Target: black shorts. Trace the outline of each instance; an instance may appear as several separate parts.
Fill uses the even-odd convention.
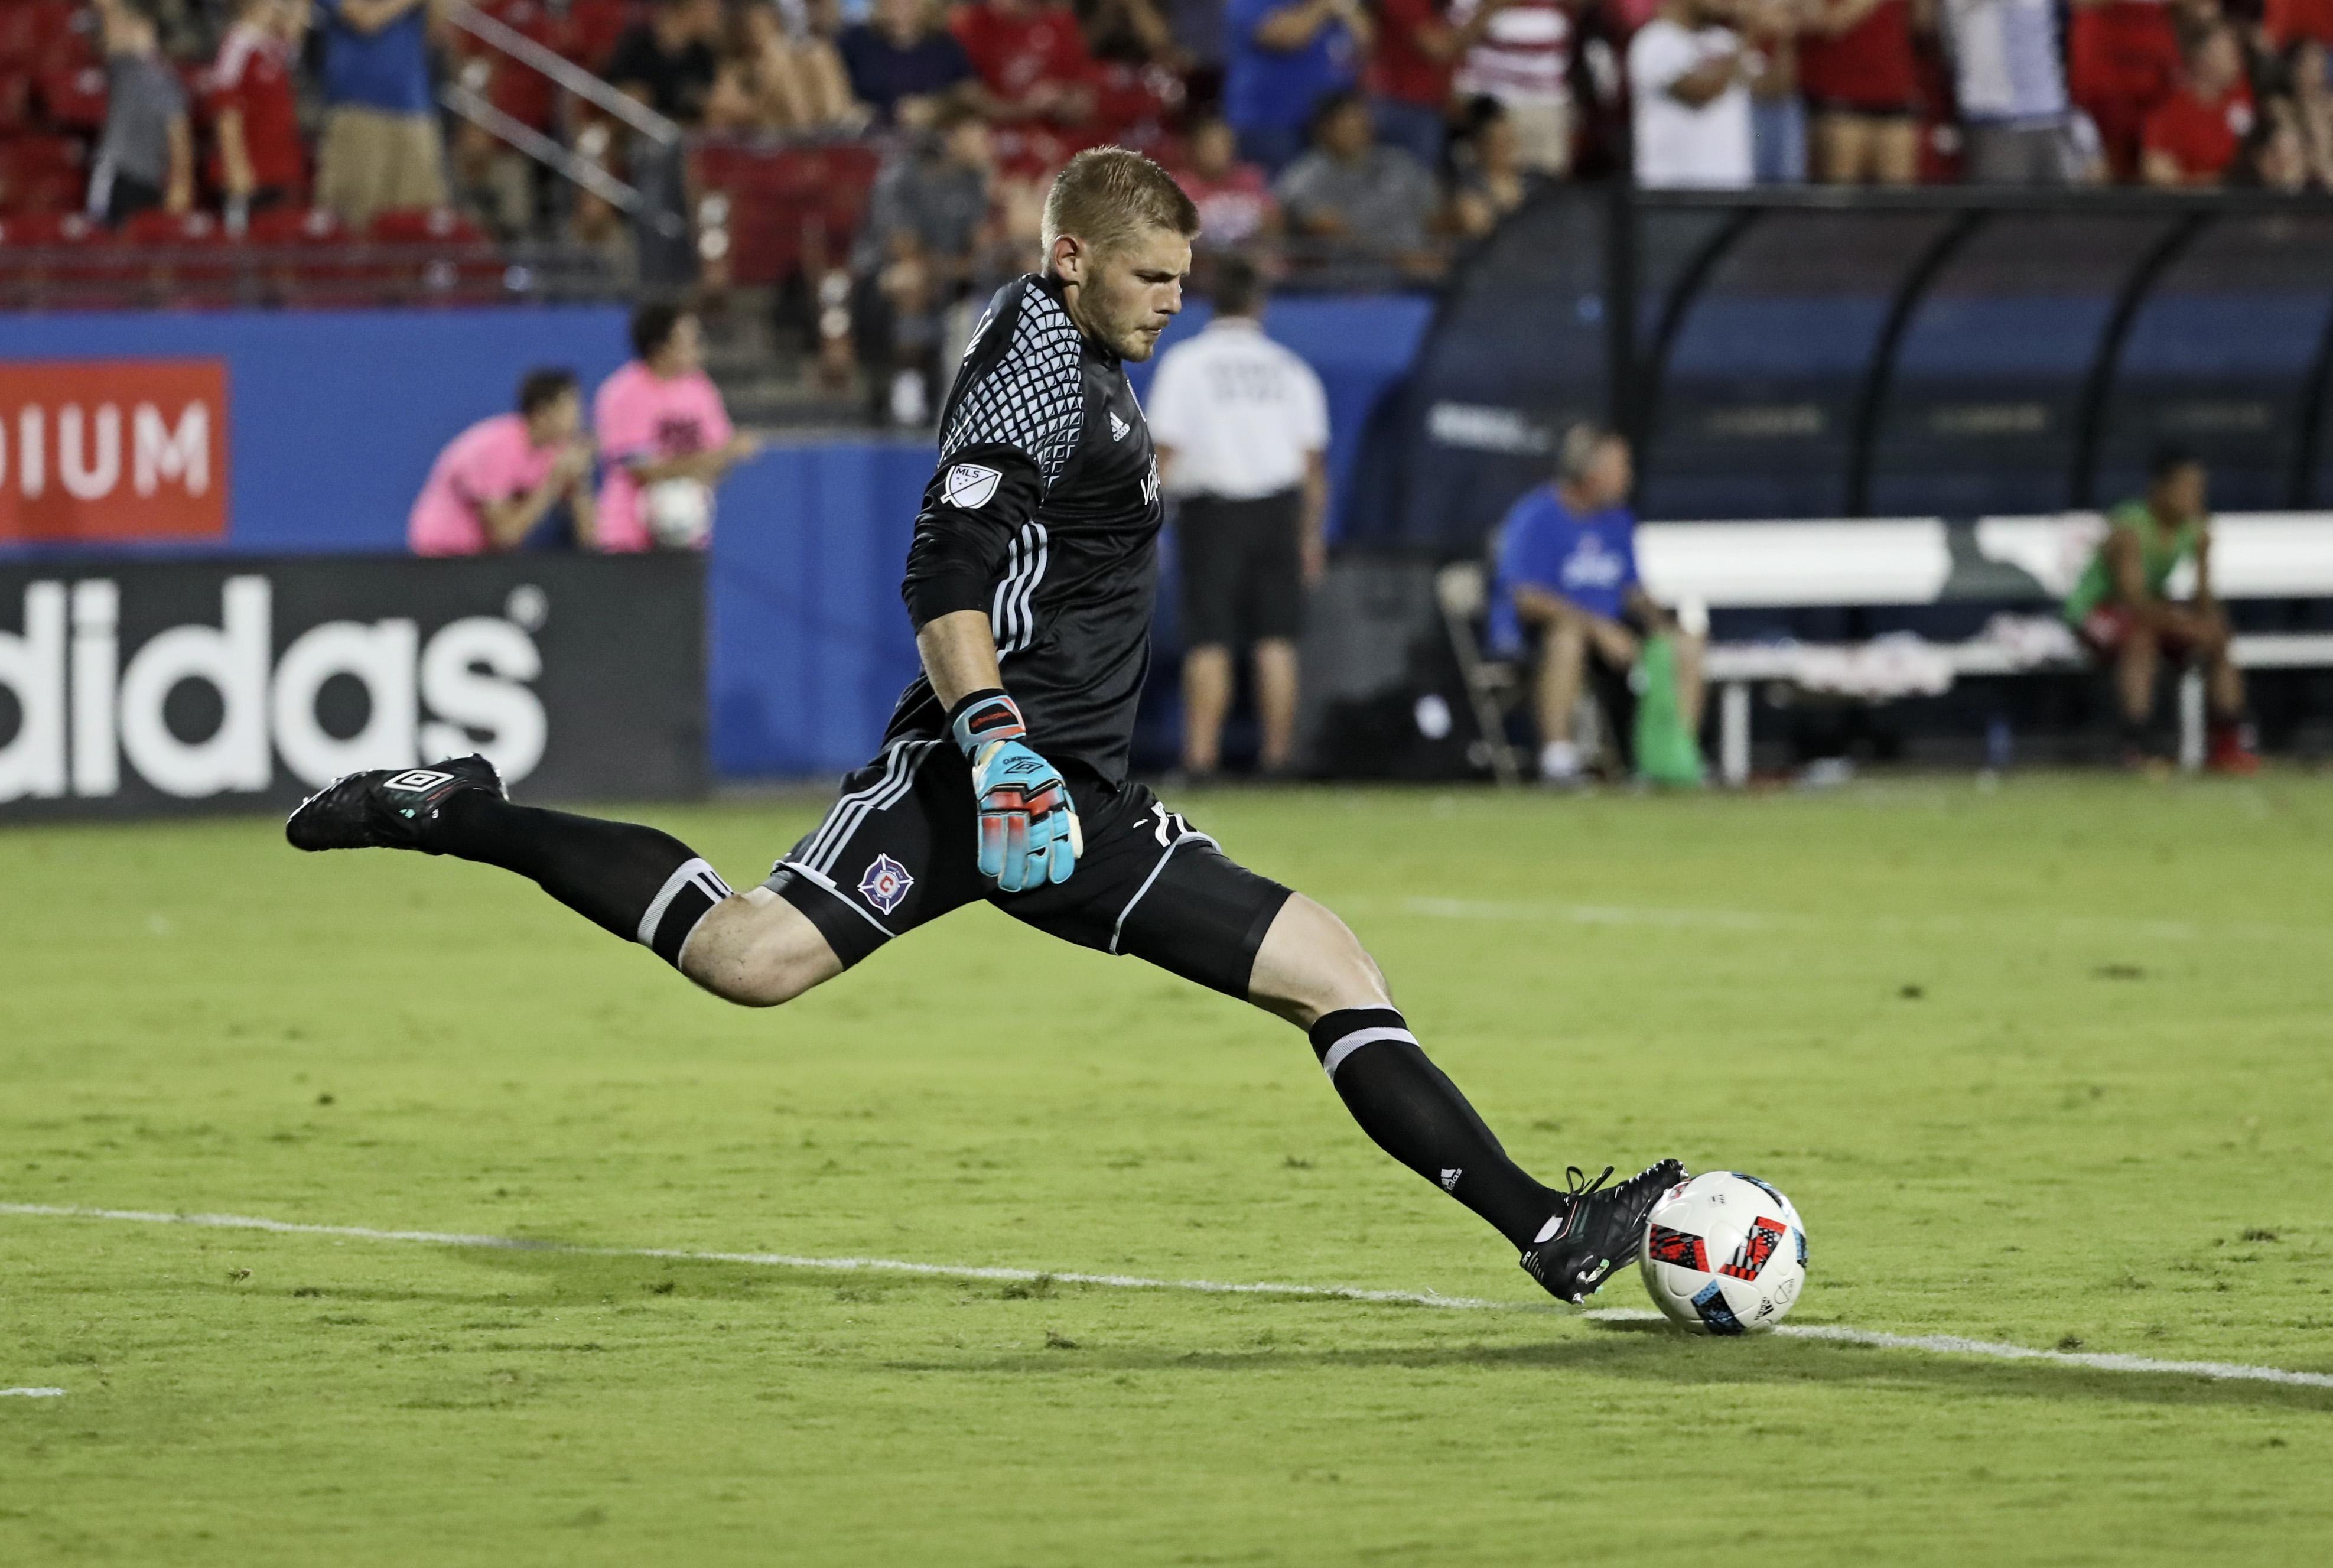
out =
[[[1182,586],[1182,637],[1185,647],[1222,646],[1237,649],[1265,640],[1298,640],[1302,631],[1303,592],[1301,537],[1301,495],[1293,490],[1251,500],[1194,496],[1179,504],[1177,523]]]
[[[874,762],[846,778],[840,796],[819,826],[778,862],[767,884],[812,921],[847,968],[895,937],[973,901],[985,899],[1005,913],[1063,939],[1111,954],[1131,954],[1198,983],[1245,1000],[1256,952],[1290,890],[1242,867],[1138,783],[1113,786],[1073,762],[1061,768],[1080,822],[1085,850],[1069,880],[1014,893],[1001,892],[976,867],[976,812],[967,760],[948,740],[907,739],[892,743]]]

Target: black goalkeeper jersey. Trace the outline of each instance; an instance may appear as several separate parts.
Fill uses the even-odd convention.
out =
[[[1146,673],[1162,511],[1152,438],[1118,354],[1087,339],[1069,316],[1057,280],[1029,274],[999,291],[967,350],[941,417],[938,467],[923,495],[902,591],[917,630],[943,614],[974,609],[988,614],[1007,689],[1022,707],[1033,749],[1052,760],[1078,759],[1115,784],[1125,777],[1136,711]],[[944,735],[946,716],[925,677],[919,675],[900,697],[885,741]]]

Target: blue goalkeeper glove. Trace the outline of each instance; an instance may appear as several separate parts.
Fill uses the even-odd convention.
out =
[[[1027,730],[1017,705],[1001,689],[970,694],[958,703],[951,720],[951,735],[972,764],[973,785],[979,806],[977,868],[1008,894],[1068,880],[1082,850],[1081,828],[1061,773],[1025,744]]]

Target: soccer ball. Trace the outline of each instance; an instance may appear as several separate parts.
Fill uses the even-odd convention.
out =
[[[1654,1206],[1640,1252],[1640,1273],[1656,1304],[1672,1321],[1697,1332],[1733,1336],[1771,1327],[1789,1313],[1803,1292],[1808,1257],[1807,1234],[1796,1208],[1779,1190],[1757,1178],[1733,1172],[1707,1172],[1674,1186]]]
[[[701,548],[710,534],[715,504],[711,488],[696,479],[673,478],[648,485],[642,496],[643,512],[650,534],[660,546],[674,549]]]

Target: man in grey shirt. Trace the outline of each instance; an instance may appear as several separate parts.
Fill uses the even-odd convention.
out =
[[[176,214],[190,210],[193,198],[193,146],[184,88],[159,52],[151,0],[101,0],[108,75],[108,114],[92,169],[87,203],[91,215],[115,226],[139,211],[160,208]]]
[[[1311,149],[1284,170],[1273,189],[1300,243],[1291,247],[1291,260],[1318,279],[1350,284],[1432,279],[1441,272],[1442,260],[1426,234],[1438,197],[1432,175],[1408,151],[1376,142],[1369,105],[1359,93],[1348,90],[1324,99],[1314,116]]]
[[[857,323],[863,359],[878,375],[877,390],[890,422],[904,427],[921,426],[934,414],[947,313],[973,281],[992,216],[991,149],[985,120],[967,104],[944,105],[930,128],[916,132],[878,176],[852,262],[859,279]]]

